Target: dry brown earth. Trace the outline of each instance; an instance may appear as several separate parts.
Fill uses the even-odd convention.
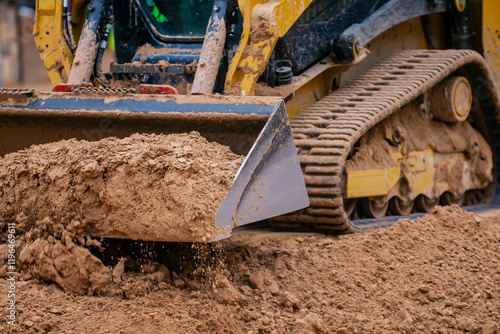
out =
[[[177,245],[143,243],[128,253],[123,243],[121,259],[110,260],[96,252],[113,274],[113,288],[104,293],[107,297],[91,292],[85,296],[64,292],[56,285],[33,279],[19,282],[17,287],[18,325],[13,330],[7,327],[4,319],[0,323],[1,332],[112,333],[196,333],[200,332],[227,333],[477,333],[492,334],[500,332],[500,216],[486,218],[462,211],[457,207],[437,208],[435,214],[412,220],[402,220],[389,228],[362,234],[338,237],[314,234],[275,233],[255,230],[237,232],[233,237],[211,247],[194,246],[190,248]],[[0,282],[0,302],[6,304],[7,282],[3,278]],[[5,319],[6,309],[0,308],[0,318]]]
[[[186,134],[164,135],[138,134],[122,139],[112,137],[93,142],[72,139],[40,145],[34,145],[28,149],[9,154],[0,159],[0,229],[4,228],[6,223],[17,222],[18,233],[34,232],[27,237],[34,240],[45,230],[49,235],[54,227],[61,235],[60,239],[64,239],[63,229],[97,231],[98,236],[159,241],[204,241],[215,236],[215,213],[231,186],[235,174],[243,161],[243,157],[233,154],[228,147],[215,143],[210,143],[197,132]]]

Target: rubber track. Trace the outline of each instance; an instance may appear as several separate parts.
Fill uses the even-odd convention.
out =
[[[469,50],[413,50],[397,53],[385,59],[359,77],[312,105],[290,121],[310,200],[310,206],[305,209],[272,219],[280,225],[292,227],[310,225],[315,229],[328,229],[348,233],[357,230],[356,223],[349,220],[343,206],[342,194],[343,170],[348,155],[356,141],[371,128],[396,111],[400,109],[462,66],[472,63],[476,64],[491,78],[485,62],[480,54]]]

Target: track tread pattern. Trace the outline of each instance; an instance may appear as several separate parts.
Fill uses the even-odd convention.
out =
[[[469,50],[411,50],[394,54],[379,63],[359,77],[315,103],[295,117],[290,122],[310,199],[310,206],[302,210],[272,219],[276,222],[304,227],[303,224],[311,224],[312,229],[325,229],[348,233],[355,231],[358,227],[355,222],[350,221],[344,209],[342,195],[342,173],[346,159],[356,141],[372,127],[422,94],[459,68],[470,63],[477,63],[488,74],[487,66],[483,58],[477,52]]]

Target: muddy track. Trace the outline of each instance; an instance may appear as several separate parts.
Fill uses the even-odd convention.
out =
[[[310,206],[303,210],[274,219],[277,225],[296,228],[310,226],[316,229],[328,229],[343,232],[351,232],[361,228],[373,227],[377,224],[364,225],[349,219],[345,209],[342,196],[343,170],[347,158],[357,140],[369,130],[386,118],[412,101],[458,69],[464,68],[474,81],[472,87],[479,88],[478,84],[488,91],[487,98],[479,101],[481,111],[485,113],[493,128],[498,124],[494,117],[497,113],[498,100],[494,86],[491,80],[492,76],[487,68],[484,60],[478,53],[468,50],[419,50],[401,52],[387,58],[361,76],[317,102],[291,120],[291,124],[310,200]],[[490,138],[493,152],[498,142]],[[482,134],[487,137],[486,129],[482,128]]]

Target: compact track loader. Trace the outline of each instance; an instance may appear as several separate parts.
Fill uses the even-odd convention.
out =
[[[499,155],[499,105],[497,83],[500,77],[500,4],[492,0],[272,0],[133,0],[121,1],[99,0],[41,0],[37,2],[34,39],[54,87],[52,92],[3,89],[0,93],[0,152],[1,156],[30,146],[70,138],[98,140],[108,136],[125,137],[135,133],[182,133],[194,130],[246,157],[228,194],[217,212],[215,221],[220,230],[217,238],[226,237],[233,227],[269,218],[275,227],[298,230],[333,230],[345,234],[413,214],[430,212],[436,204],[472,207],[496,204]],[[116,57],[106,70],[105,49],[112,30]],[[158,241],[175,241],[164,235]]]

